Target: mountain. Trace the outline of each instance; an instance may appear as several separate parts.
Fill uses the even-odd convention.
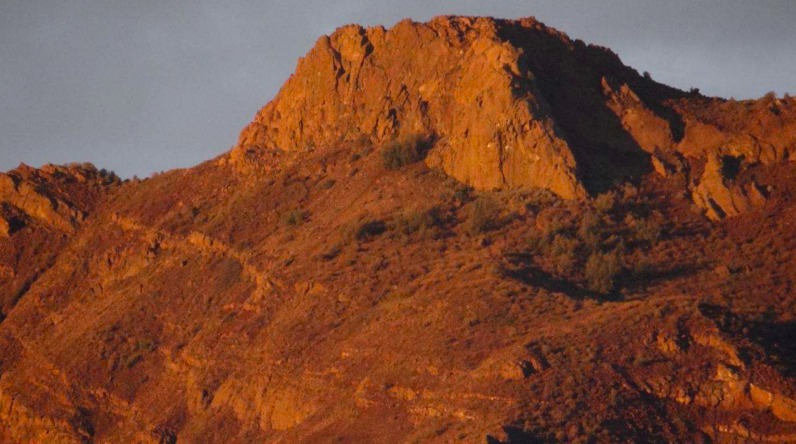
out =
[[[626,66],[612,51],[575,40],[530,18],[515,20],[440,16],[427,23],[401,22],[390,29],[347,26],[319,39],[278,94],[246,127],[233,150],[195,167],[128,182],[90,165],[20,167],[0,177],[0,440],[44,442],[673,442],[796,441],[794,254],[796,101],[771,95],[752,101],[723,100],[666,86]]]

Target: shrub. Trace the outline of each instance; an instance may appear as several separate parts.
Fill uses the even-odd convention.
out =
[[[454,199],[455,199],[461,202],[465,202],[469,201],[472,193],[472,188],[463,184],[462,186],[456,188],[453,195]]]
[[[328,249],[322,253],[321,252],[320,258],[325,261],[329,261],[337,257],[341,252],[342,251],[339,245],[335,244],[336,245],[333,245]]]
[[[611,191],[601,194],[594,199],[593,203],[594,207],[598,212],[603,213],[608,213],[614,210],[617,203],[617,196],[615,192]]]
[[[112,183],[116,183],[122,181],[114,171],[103,168],[98,171],[99,176],[106,181]],[[94,165],[88,164],[89,165],[93,166]]]
[[[411,210],[405,212],[396,220],[394,229],[398,232],[405,235],[410,235],[416,233],[424,233],[435,232],[441,223],[441,219],[437,208],[433,208],[425,211]]]
[[[557,234],[562,233],[568,230],[567,222],[563,216],[555,212],[549,220],[548,223],[544,225],[543,231],[543,235],[549,239],[553,239]]]
[[[389,143],[381,152],[382,162],[385,169],[392,170],[396,170],[421,160],[424,151],[425,145],[424,141],[417,137],[409,137],[396,140]]]
[[[495,229],[498,225],[499,209],[497,202],[493,199],[488,197],[480,197],[471,204],[466,224],[467,231],[471,234],[481,234]]]
[[[303,224],[305,220],[306,216],[302,210],[298,209],[293,209],[283,215],[282,220],[286,225],[291,226],[297,226]]]
[[[127,356],[127,357],[125,361],[125,366],[129,369],[131,369],[140,362],[143,358],[142,354],[137,352]]]
[[[655,262],[647,256],[643,256],[643,257],[636,259],[632,264],[630,268],[631,276],[636,279],[648,279],[651,274],[655,271]]]
[[[629,200],[634,199],[638,197],[639,191],[634,185],[628,182],[624,184],[621,188],[621,195],[624,200]]]
[[[369,221],[362,222],[357,228],[354,233],[354,238],[358,241],[366,241],[380,235],[386,231],[386,226],[383,221],[375,220],[367,220]]]
[[[319,183],[319,187],[324,190],[325,190],[329,189],[335,185],[335,180],[331,179],[328,179],[324,180]]]
[[[154,341],[150,339],[142,339],[138,340],[135,347],[136,351],[144,350],[149,352],[153,351],[157,348]]]
[[[637,221],[635,227],[635,235],[638,240],[646,243],[653,244],[659,240],[662,232],[661,224],[655,219],[650,218],[648,219],[642,219]]]
[[[581,219],[581,223],[577,233],[579,238],[592,250],[596,250],[601,244],[603,231],[600,217],[593,213],[588,213]]]
[[[527,240],[527,248],[529,252],[536,254],[542,254],[545,248],[548,244],[548,238],[536,231],[533,231],[529,236]]]
[[[594,252],[589,257],[585,266],[584,273],[589,289],[598,293],[607,294],[614,290],[615,286],[615,279],[621,270],[621,263],[619,251],[615,250],[609,253]]]
[[[559,234],[554,237],[550,246],[551,259],[556,270],[559,274],[565,274],[571,272],[577,261],[577,251],[580,244],[578,240],[574,239],[562,234]]]

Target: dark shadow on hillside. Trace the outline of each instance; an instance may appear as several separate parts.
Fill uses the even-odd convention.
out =
[[[559,278],[543,270],[533,263],[532,254],[524,253],[510,253],[505,256],[509,266],[501,265],[500,270],[501,276],[515,280],[527,286],[538,287],[553,293],[562,293],[572,298],[579,299],[610,299],[610,297],[585,289],[577,284],[568,280]]]
[[[760,346],[765,349],[767,356],[783,375],[790,378],[796,378],[796,321],[778,322],[761,320],[749,322],[749,338]]]
[[[555,443],[556,441],[545,439],[516,427],[507,426],[503,428],[506,435],[506,440],[502,441],[488,435],[486,439],[487,444],[542,444]]]
[[[675,279],[682,278],[694,275],[700,272],[703,268],[694,266],[684,265],[675,265],[666,269],[654,269],[637,272],[631,275],[627,274],[619,279],[619,286],[625,289],[632,290],[639,290],[663,282]]]
[[[745,319],[726,308],[718,305],[704,303],[699,305],[699,309],[702,314],[716,323],[720,330],[724,333],[737,338],[745,338],[757,345],[764,351],[765,356],[759,357],[768,362],[780,371],[784,377],[796,378],[796,321],[778,321],[774,306],[754,319]],[[742,356],[754,351],[743,351]]]

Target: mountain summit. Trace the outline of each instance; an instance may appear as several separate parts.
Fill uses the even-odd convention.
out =
[[[708,161],[710,171],[687,180],[696,202],[716,218],[748,206],[748,191],[731,191],[722,183],[727,177],[714,177],[712,166],[726,161],[744,164],[772,163],[789,157],[796,143],[794,104],[787,102],[754,107],[684,92],[660,84],[624,65],[610,49],[584,44],[531,18],[515,21],[465,17],[438,17],[427,23],[403,21],[391,29],[347,26],[319,39],[274,100],[261,110],[241,135],[232,157],[242,169],[256,160],[259,152],[276,149],[299,150],[357,141],[383,145],[395,140],[414,138],[427,142],[426,164],[478,189],[545,188],[568,200],[602,191],[619,182],[637,179],[657,165],[661,173]]]
[[[288,443],[349,442],[679,442],[796,441],[796,298],[793,291],[796,266],[796,102],[788,97],[741,101],[712,98],[662,85],[624,65],[612,51],[575,40],[532,19],[438,17],[427,23],[401,22],[390,29],[347,26],[318,40],[274,99],[245,127],[235,148],[195,167],[127,181],[89,164],[24,166],[0,175],[0,442]]]

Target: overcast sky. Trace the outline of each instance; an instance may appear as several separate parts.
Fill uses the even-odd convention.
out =
[[[422,22],[438,14],[490,15],[500,17],[532,16],[575,37],[612,48],[628,66],[651,73],[654,79],[682,88],[699,87],[704,94],[741,98],[758,97],[769,91],[796,93],[796,1],[790,0],[567,0],[454,0],[323,0],[262,1],[246,0],[0,0],[0,170],[7,170],[23,162],[36,166],[50,162],[90,161],[126,177],[192,165],[226,151],[236,142],[239,131],[275,93],[317,38],[348,22],[391,25],[405,16]]]

